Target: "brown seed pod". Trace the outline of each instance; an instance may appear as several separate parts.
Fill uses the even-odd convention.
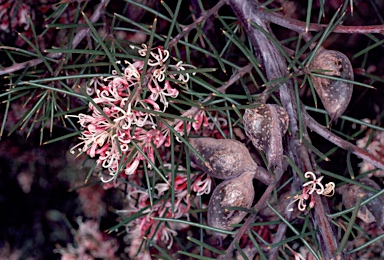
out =
[[[360,207],[357,215],[361,220],[368,224],[374,222],[381,228],[384,228],[384,196],[379,196],[365,205]],[[342,203],[346,208],[350,208],[356,205],[357,197],[361,196],[363,201],[371,197],[377,193],[367,190],[363,188],[356,185],[351,184],[347,184],[338,188],[337,191],[338,193],[342,194]],[[364,178],[358,181],[367,186],[369,186],[377,190],[381,190],[380,186],[374,181],[368,178]]]
[[[329,79],[320,77],[312,77],[314,87],[331,118],[331,122],[337,120],[346,109],[351,99],[353,89],[353,85],[342,81]],[[343,78],[343,79],[352,80],[354,79],[353,68],[348,58],[341,52],[330,50],[325,50],[318,53],[310,64],[310,70],[325,70],[325,72],[320,72],[325,75]]]
[[[289,118],[284,108],[274,104],[266,104],[254,109],[246,109],[244,114],[243,121],[246,135],[249,137],[255,147],[266,154],[268,161],[268,170],[271,166],[282,169],[282,159],[283,155],[282,138],[288,128],[288,124]]]
[[[238,177],[224,181],[216,187],[210,199],[208,206],[208,225],[225,230],[232,230],[233,228],[231,225],[240,223],[247,213],[239,210],[226,210],[230,207],[240,207],[249,209],[251,207],[254,197],[254,189],[252,181],[253,173],[245,172]],[[224,239],[227,235],[220,233],[214,233],[214,235],[220,239]]]
[[[190,138],[189,142],[192,146],[204,159],[205,163],[192,151],[190,153],[191,160],[198,166],[213,177],[221,179],[229,179],[234,178],[245,172],[252,172],[255,174],[258,166],[252,159],[247,148],[241,143],[235,140],[227,139],[216,139],[206,137],[208,138]]]

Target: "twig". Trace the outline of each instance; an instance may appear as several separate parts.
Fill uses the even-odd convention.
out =
[[[310,129],[318,134],[327,140],[328,140],[334,144],[345,150],[349,150],[350,149],[352,153],[364,160],[370,163],[376,167],[384,170],[384,161],[377,158],[363,149],[358,147],[334,134],[325,127],[320,124],[315,120],[304,110],[302,110],[307,125]]]
[[[276,233],[274,236],[273,242],[271,243],[275,244],[281,241],[285,236],[286,231],[287,227],[288,226],[284,223],[280,223]],[[269,260],[273,260],[277,259],[277,255],[278,253],[279,247],[274,247],[276,248],[272,248],[269,252],[268,258]]]
[[[263,10],[259,9],[257,15],[264,20],[271,22],[286,28],[297,32],[302,33],[306,31],[306,23],[295,19],[283,16],[283,15],[271,12],[263,12]],[[357,34],[380,33],[384,33],[384,25],[355,26],[349,26],[337,25],[332,32],[336,33]],[[318,24],[310,23],[307,31],[320,31],[326,28],[329,25],[323,24]]]
[[[197,19],[191,24],[187,26],[184,27],[182,32],[179,34],[169,42],[168,48],[170,48],[177,44],[179,40],[188,34],[191,30],[195,28],[201,23],[207,19],[212,15],[216,13],[227,1],[225,0],[220,0],[214,7],[206,11]]]
[[[2,69],[0,69],[0,75],[2,75],[9,74],[22,69],[26,67],[27,66],[35,66],[43,62],[44,61],[40,58],[36,58],[25,62],[15,64],[9,67]],[[73,49],[77,47],[77,46],[82,40],[89,32],[91,28],[82,28],[74,37],[71,45],[67,45],[63,48],[68,48],[69,46]],[[90,22],[94,23],[98,20],[99,20],[101,14],[106,6],[106,4],[107,0],[101,0],[99,4],[90,18]],[[51,53],[47,55],[48,58],[57,59],[61,59],[63,53]]]
[[[225,93],[226,89],[230,86],[234,84],[238,79],[248,73],[250,73],[253,68],[253,65],[251,64],[249,64],[239,69],[239,71],[228,80],[227,83],[222,86],[216,89],[221,93]]]

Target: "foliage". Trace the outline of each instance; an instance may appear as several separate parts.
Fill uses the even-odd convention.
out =
[[[70,141],[74,155],[62,158],[80,167],[80,159],[87,173],[82,184],[75,177],[70,181],[85,205],[91,203],[89,186],[101,187],[112,192],[121,205],[109,212],[118,222],[108,229],[110,236],[122,235],[119,252],[114,239],[98,234],[96,222],[78,222],[80,227],[76,237],[82,232],[81,227],[89,226],[95,239],[111,248],[108,257],[146,259],[216,258],[222,254],[231,260],[234,247],[238,258],[243,257],[313,259],[332,257],[380,257],[384,224],[380,216],[384,209],[371,207],[381,199],[384,164],[382,139],[383,95],[383,58],[378,54],[383,46],[383,26],[371,26],[383,20],[380,12],[384,7],[372,2],[368,9],[377,11],[375,17],[363,12],[365,3],[344,2],[339,4],[308,1],[308,5],[287,1],[241,1],[245,9],[235,0],[204,3],[200,0],[182,1],[87,1],[46,3],[11,0],[1,4],[0,74],[4,76],[4,90],[0,95],[4,109],[1,131],[2,140],[16,136],[36,137],[42,145],[58,145]],[[220,205],[220,211],[241,211],[242,218],[229,228],[208,225],[206,212],[217,213],[209,201],[213,187],[222,187],[234,179],[226,178],[220,186],[213,160],[204,157],[204,147],[197,149],[192,140],[199,137],[221,139],[236,139],[247,146],[244,157],[251,154],[256,166],[266,168],[276,181],[264,183],[254,180],[255,199],[250,203]],[[261,124],[274,130],[253,134],[257,126],[249,127],[251,111],[262,111],[266,104],[280,112]],[[335,113],[335,104],[325,92],[319,91],[323,82],[333,86],[348,86],[346,92],[331,93],[339,98],[348,95]],[[77,247],[62,245],[56,252],[76,258],[93,252],[82,252],[82,239],[76,238]],[[318,54],[329,51],[350,64],[328,62],[323,66]],[[103,210],[84,211],[84,215],[99,221],[106,213],[103,205]],[[358,198],[349,199],[342,195],[347,186],[358,187]],[[251,145],[268,134],[262,146]],[[244,174],[248,185],[255,174]],[[223,240],[218,244],[215,237],[218,233]],[[364,212],[372,215],[369,222],[364,216]],[[285,126],[274,127],[280,119]],[[324,187],[321,181],[324,177],[328,182]],[[247,213],[251,217],[240,222]],[[292,203],[299,200],[299,209]],[[311,197],[308,208],[304,202]],[[247,20],[246,14],[256,18]],[[330,244],[330,249],[320,243]]]

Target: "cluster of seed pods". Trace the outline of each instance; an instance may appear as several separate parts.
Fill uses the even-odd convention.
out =
[[[249,209],[252,205],[254,197],[254,189],[252,180],[255,178],[266,184],[270,184],[274,181],[273,177],[264,169],[256,164],[253,160],[247,148],[241,143],[235,140],[225,139],[203,138],[192,138],[188,141],[194,149],[200,154],[198,155],[191,150],[191,161],[213,177],[224,180],[215,189],[210,199],[208,206],[208,225],[225,230],[233,230],[233,224],[237,224],[241,222],[247,213],[241,210],[231,210],[230,207],[237,207]],[[227,235],[220,233],[213,233],[217,238],[222,239]]]

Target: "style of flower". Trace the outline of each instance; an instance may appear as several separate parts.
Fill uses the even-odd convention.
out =
[[[313,195],[314,191],[318,194],[330,197],[334,195],[335,184],[332,182],[325,184],[325,188],[321,182],[324,176],[317,177],[313,172],[308,171],[304,175],[306,178],[313,179],[303,184],[303,189],[301,194],[296,194],[292,199],[294,200],[288,204],[288,211],[293,211],[293,208],[289,207],[293,204],[298,201],[298,209],[301,211],[305,211],[307,207],[306,201],[310,198],[309,208],[313,208],[315,205],[315,201]]]
[[[303,257],[302,254],[299,253],[294,251],[288,244],[284,244],[284,247],[288,249],[294,256],[294,259],[297,260],[305,260],[307,259]]]
[[[321,194],[328,197],[332,197],[334,195],[335,191],[335,183],[331,182],[330,182],[326,184],[325,183],[325,188],[323,194]]]
[[[306,203],[304,202],[309,198],[309,194],[308,196],[307,191],[305,187],[302,194],[298,194],[293,197],[293,201],[287,206],[290,207],[289,206],[297,201],[299,201],[298,205],[298,209],[301,211],[305,211],[306,207]],[[293,208],[289,208],[288,210],[289,211],[293,211]]]

